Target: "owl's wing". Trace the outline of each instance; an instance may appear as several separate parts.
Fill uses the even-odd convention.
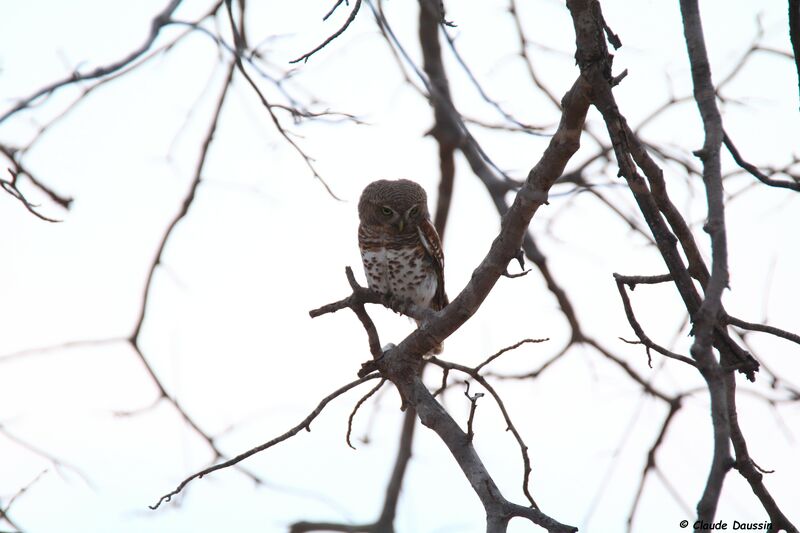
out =
[[[441,241],[437,231],[429,219],[424,219],[417,227],[418,232],[423,246],[432,260],[437,278],[437,288],[431,305],[434,310],[440,310],[446,306],[449,302],[445,291],[444,274],[444,258]]]

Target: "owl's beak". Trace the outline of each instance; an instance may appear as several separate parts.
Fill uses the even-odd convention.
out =
[[[403,229],[404,229],[405,221],[402,219],[401,218],[398,222],[398,228],[400,233],[402,233]]]

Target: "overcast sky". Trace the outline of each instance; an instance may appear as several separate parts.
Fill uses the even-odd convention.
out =
[[[109,532],[284,531],[295,520],[371,521],[379,514],[402,417],[396,392],[388,387],[358,413],[353,435],[370,437],[353,452],[344,442],[348,414],[368,385],[333,402],[305,433],[242,464],[267,482],[259,488],[232,468],[194,482],[181,497],[153,512],[146,507],[214,459],[208,447],[159,393],[127,342],[139,314],[148,271],[168,225],[184,201],[229,59],[206,34],[194,33],[173,49],[98,89],[42,135],[23,162],[55,191],[76,199],[67,212],[30,187],[23,189],[57,225],[37,220],[9,195],[0,194],[0,426],[0,500],[2,504],[46,470],[15,502],[9,514],[25,532]],[[248,33],[276,69],[297,68],[285,90],[316,108],[355,114],[368,125],[339,121],[293,124],[288,114],[278,114],[337,197],[333,199],[274,127],[243,77],[234,78],[191,211],[172,234],[152,284],[141,341],[142,351],[167,389],[229,456],[271,439],[299,422],[324,396],[351,380],[369,355],[363,331],[353,315],[343,312],[311,320],[307,311],[348,295],[344,267],[351,264],[362,281],[356,237],[356,199],[365,185],[376,178],[411,178],[425,186],[434,209],[439,168],[428,104],[404,78],[365,4],[348,32],[306,63],[291,68],[288,61],[311,49],[343,23],[353,2],[322,23],[333,2],[248,2]],[[537,380],[498,381],[498,387],[531,451],[532,492],[545,513],[587,531],[622,531],[647,457],[667,410],[593,349],[575,347]],[[593,197],[561,187],[530,226],[554,273],[576,304],[584,330],[666,392],[692,390],[657,457],[666,481],[650,476],[634,522],[640,531],[673,531],[700,497],[710,461],[711,434],[704,383],[695,370],[655,356],[651,370],[642,349],[619,341],[632,336],[611,273],[660,274],[667,270],[654,248]],[[0,112],[54,80],[117,60],[141,44],[166,0],[127,2],[0,1]],[[730,314],[798,331],[798,201],[794,192],[753,185],[754,178],[743,175],[727,180],[728,208],[732,290],[723,299]],[[602,0],[605,19],[625,44],[616,54],[614,72],[629,72],[615,93],[622,112],[634,127],[663,102],[692,95],[677,2]],[[536,270],[519,279],[502,279],[475,317],[447,341],[443,358],[470,365],[523,338],[550,338],[549,342],[525,346],[492,364],[503,375],[532,370],[561,350],[569,337],[569,327]],[[790,59],[758,51],[722,90],[725,128],[751,163],[780,168],[793,160],[800,134],[796,75]],[[447,3],[458,49],[489,95],[520,120],[552,133],[559,112],[532,83],[518,53],[518,37],[504,1]],[[485,530],[480,504],[439,439],[424,427],[418,433],[399,508],[398,532]],[[764,375],[740,397],[739,414],[754,460],[770,470],[767,485],[794,523],[800,521],[797,503],[799,407],[794,403],[770,405],[762,397],[779,398]],[[789,51],[785,2],[703,2],[704,25],[715,82],[726,79],[763,27],[763,47]],[[451,298],[464,286],[497,232],[499,222],[489,196],[461,158],[445,242],[446,274]],[[575,79],[573,24],[563,3],[553,0],[518,1],[537,73],[559,99]],[[478,403],[475,445],[505,496],[522,503],[520,452],[488,397]],[[650,337],[685,353],[689,345],[679,302],[672,287],[639,287],[632,299]],[[473,133],[499,168],[520,179],[535,164],[549,138],[474,128]],[[643,128],[642,137],[688,159],[703,139],[695,104],[688,99]],[[74,86],[0,124],[0,142],[21,147],[80,94]],[[678,164],[664,164],[670,192],[708,250],[701,227],[705,211],[701,185]],[[466,117],[502,124],[446,48],[445,55],[455,101]],[[747,337],[766,367],[798,383],[799,347],[761,334]],[[766,519],[746,483],[733,472],[727,479],[717,517],[730,521]],[[387,17],[414,61],[419,61],[415,3],[387,2]],[[635,217],[635,205],[614,172],[596,165],[588,175],[627,214]],[[385,342],[402,340],[414,323],[378,308],[372,310]],[[470,406],[457,385],[443,400],[455,419],[464,424]],[[192,21],[212,3],[185,0],[174,18]],[[86,340],[109,340],[5,358],[4,354]],[[601,139],[607,138],[598,114],[592,110],[588,127]],[[590,156],[597,147],[586,135],[576,163]],[[164,45],[186,28],[165,29],[154,46]],[[286,104],[276,87],[258,78],[269,98]],[[63,462],[59,467],[14,437]],[[430,368],[426,377],[435,388],[442,375]],[[512,531],[530,531],[530,523],[512,522]]]

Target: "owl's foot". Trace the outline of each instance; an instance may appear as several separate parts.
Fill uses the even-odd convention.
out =
[[[384,293],[382,299],[382,304],[386,307],[390,309],[399,314],[401,314],[401,310],[408,304],[407,300],[398,297],[393,294],[389,293]]]
[[[427,360],[431,359],[436,356],[441,354],[443,351],[443,343],[439,343],[441,344],[436,345],[432,350],[427,353],[423,355],[423,359]]]

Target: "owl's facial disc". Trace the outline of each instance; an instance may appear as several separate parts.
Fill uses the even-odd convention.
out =
[[[393,226],[397,227],[399,232],[402,232],[405,223],[400,215],[395,210],[388,206],[384,205],[378,208],[379,214],[380,222],[386,226]]]

